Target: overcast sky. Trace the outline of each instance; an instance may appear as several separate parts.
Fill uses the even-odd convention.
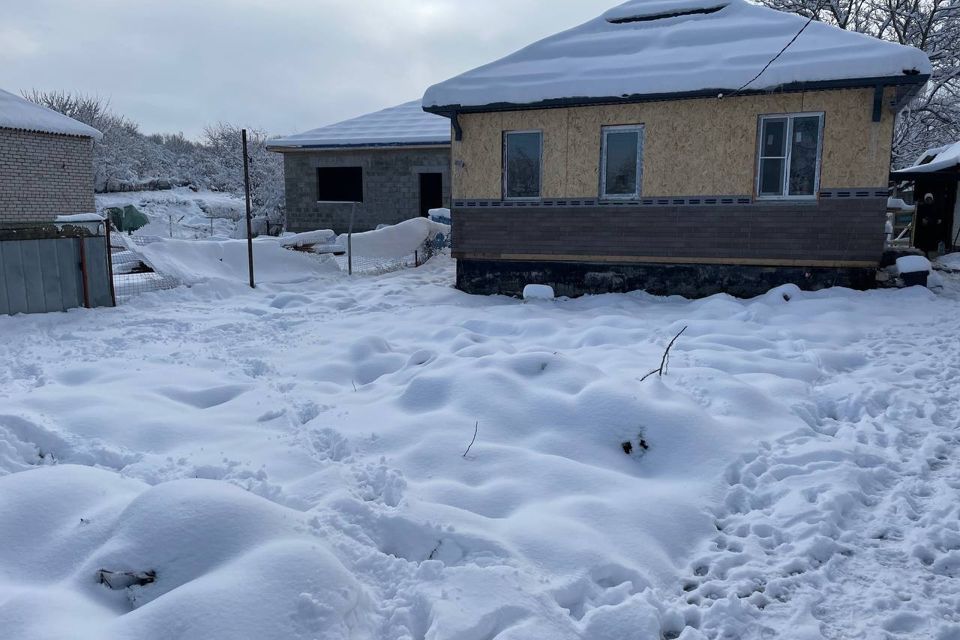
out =
[[[578,24],[617,4],[619,0],[148,0],[0,0],[0,88],[16,93],[33,88],[76,91],[108,98],[114,110],[138,122],[145,133],[181,131],[194,138],[208,122],[227,121],[280,134],[299,132],[420,97],[428,85],[510,53],[542,37]]]

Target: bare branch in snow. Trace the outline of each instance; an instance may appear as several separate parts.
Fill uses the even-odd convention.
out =
[[[650,372],[641,379],[641,383],[656,373],[661,377],[666,374],[669,362],[669,357],[670,351],[679,337],[689,328],[686,325],[669,343],[663,355],[660,367]]]

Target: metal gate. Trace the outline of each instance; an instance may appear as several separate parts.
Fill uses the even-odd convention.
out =
[[[37,313],[66,310],[71,308],[113,306],[114,300],[107,232],[102,224],[95,230],[79,226],[59,224],[38,224],[0,228],[0,314]]]

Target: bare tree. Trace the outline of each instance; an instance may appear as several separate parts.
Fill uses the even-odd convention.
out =
[[[251,188],[251,196],[255,216],[268,220],[271,230],[283,227],[284,197],[283,161],[280,155],[267,150],[266,145],[268,138],[266,132],[256,129],[248,129],[248,147]],[[244,191],[243,172],[243,159],[241,137],[242,127],[223,122],[205,127],[203,143],[207,153],[204,171],[213,188],[240,194]]]
[[[22,93],[26,99],[66,115],[100,130],[105,135],[94,146],[95,190],[102,192],[163,188],[180,185],[209,189],[241,195],[244,191],[241,140],[241,126],[225,123],[207,126],[200,142],[189,141],[182,133],[143,135],[136,123],[112,111],[108,101],[99,97],[60,91],[31,91]],[[282,228],[284,219],[283,166],[281,156],[266,150],[267,133],[256,129],[248,129],[249,143],[251,189],[255,215],[268,221],[271,232]]]
[[[771,8],[793,13],[886,40],[916,47],[926,52],[931,61],[933,70],[931,78],[925,89],[900,115],[895,126],[893,160],[896,167],[908,166],[926,149],[960,139],[960,0],[758,0]]]

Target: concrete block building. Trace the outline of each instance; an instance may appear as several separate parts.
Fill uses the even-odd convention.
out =
[[[287,230],[297,232],[328,228],[342,234],[348,230],[352,211],[354,215],[353,231],[371,230],[382,224],[392,224],[427,214],[429,209],[449,206],[451,189],[450,176],[450,122],[445,118],[424,112],[417,101],[397,106],[301,134],[269,141],[268,148],[283,155],[287,219]]]
[[[0,89],[0,226],[53,221],[56,216],[94,212],[93,140],[101,138],[101,132],[86,125]]]

